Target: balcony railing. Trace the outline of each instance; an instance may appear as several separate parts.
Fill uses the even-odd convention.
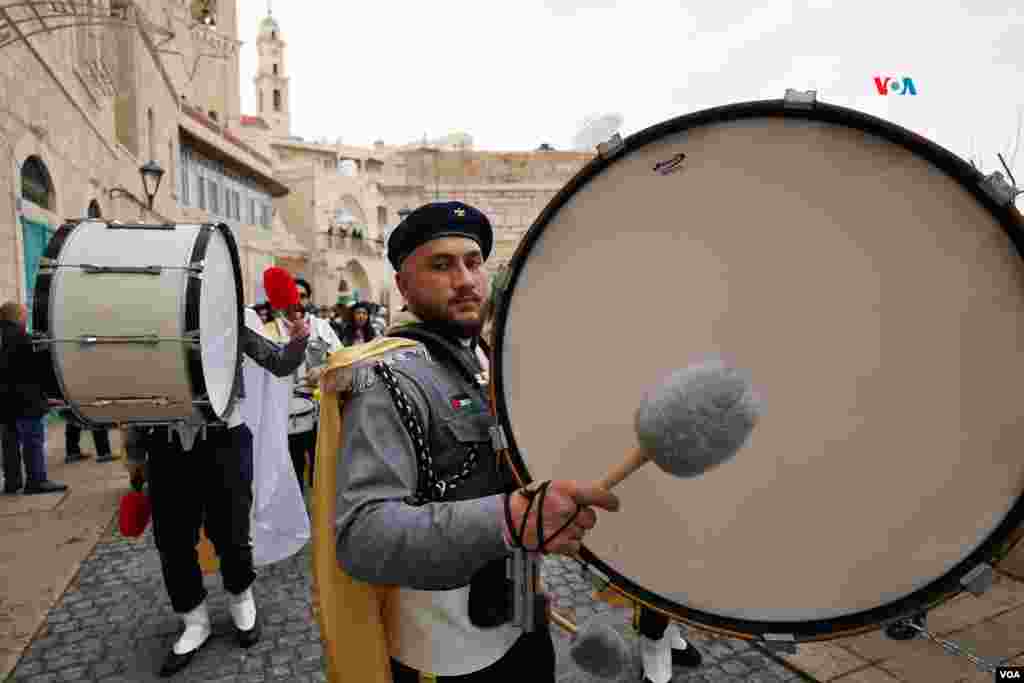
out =
[[[369,258],[382,258],[385,254],[385,246],[383,242],[368,238],[357,238],[350,235],[328,234],[327,239],[328,248],[332,250],[347,252],[360,257]]]

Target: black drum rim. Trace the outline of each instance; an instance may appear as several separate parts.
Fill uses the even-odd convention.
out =
[[[903,147],[932,164],[970,193],[999,223],[1015,247],[1018,257],[1024,261],[1024,219],[1012,204],[1002,205],[982,188],[983,174],[957,155],[922,136],[886,120],[845,107],[817,102],[810,108],[790,107],[784,99],[751,101],[721,106],[683,115],[646,128],[622,140],[621,145],[595,157],[556,193],[522,237],[509,264],[506,284],[495,311],[493,366],[495,414],[507,440],[512,464],[525,485],[533,481],[519,449],[509,417],[502,361],[508,317],[507,300],[511,298],[528,257],[546,226],[575,193],[623,155],[668,136],[699,126],[758,118],[783,118],[836,124],[869,133]],[[662,598],[614,570],[584,546],[578,557],[608,577],[613,585],[632,600],[696,626],[750,639],[774,635],[790,636],[796,641],[823,640],[879,628],[890,622],[925,611],[964,590],[962,583],[967,575],[981,564],[993,564],[1019,540],[1013,534],[1024,522],[1024,495],[1019,496],[1003,520],[976,549],[946,573],[903,598],[872,609],[829,619],[779,622],[737,619],[690,608]]]

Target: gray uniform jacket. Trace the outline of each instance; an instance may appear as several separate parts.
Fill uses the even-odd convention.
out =
[[[299,367],[305,358],[307,339],[293,340],[283,347],[278,345],[243,325],[240,340],[243,352],[259,365],[278,377],[287,377]],[[146,461],[146,454],[142,446],[142,437],[147,427],[126,426],[123,431],[123,436],[128,462],[141,463]],[[236,380],[239,385],[239,398],[244,398],[244,387],[240,373]]]
[[[449,590],[470,584],[474,574],[488,563],[510,555],[503,538],[503,487],[507,485],[498,467],[490,441],[489,427],[494,423],[481,390],[465,381],[457,372],[431,359],[422,346],[391,353],[389,363],[399,383],[420,416],[432,449],[433,470],[443,479],[461,470],[470,447],[478,449],[478,463],[472,474],[442,501],[413,506],[403,500],[415,492],[417,484],[417,460],[414,445],[389,392],[370,366],[354,370],[351,395],[344,404],[337,481],[337,554],[339,563],[351,576],[370,583],[392,585],[419,590]],[[455,408],[452,398],[464,398]]]

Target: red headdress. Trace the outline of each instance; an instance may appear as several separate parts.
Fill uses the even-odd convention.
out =
[[[267,299],[273,309],[280,310],[287,310],[292,307],[300,304],[299,292],[295,282],[291,275],[285,270],[279,267],[270,267],[264,272],[263,279]]]

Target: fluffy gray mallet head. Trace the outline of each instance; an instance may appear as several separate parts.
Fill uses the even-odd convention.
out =
[[[579,667],[588,674],[605,679],[617,679],[629,664],[632,657],[632,652],[622,636],[611,626],[593,619],[581,626],[575,635],[570,650],[570,656]]]
[[[640,445],[662,470],[679,477],[696,477],[733,457],[746,442],[762,411],[762,403],[745,374],[719,360],[710,360],[675,372],[645,395],[635,416],[635,427]]]

